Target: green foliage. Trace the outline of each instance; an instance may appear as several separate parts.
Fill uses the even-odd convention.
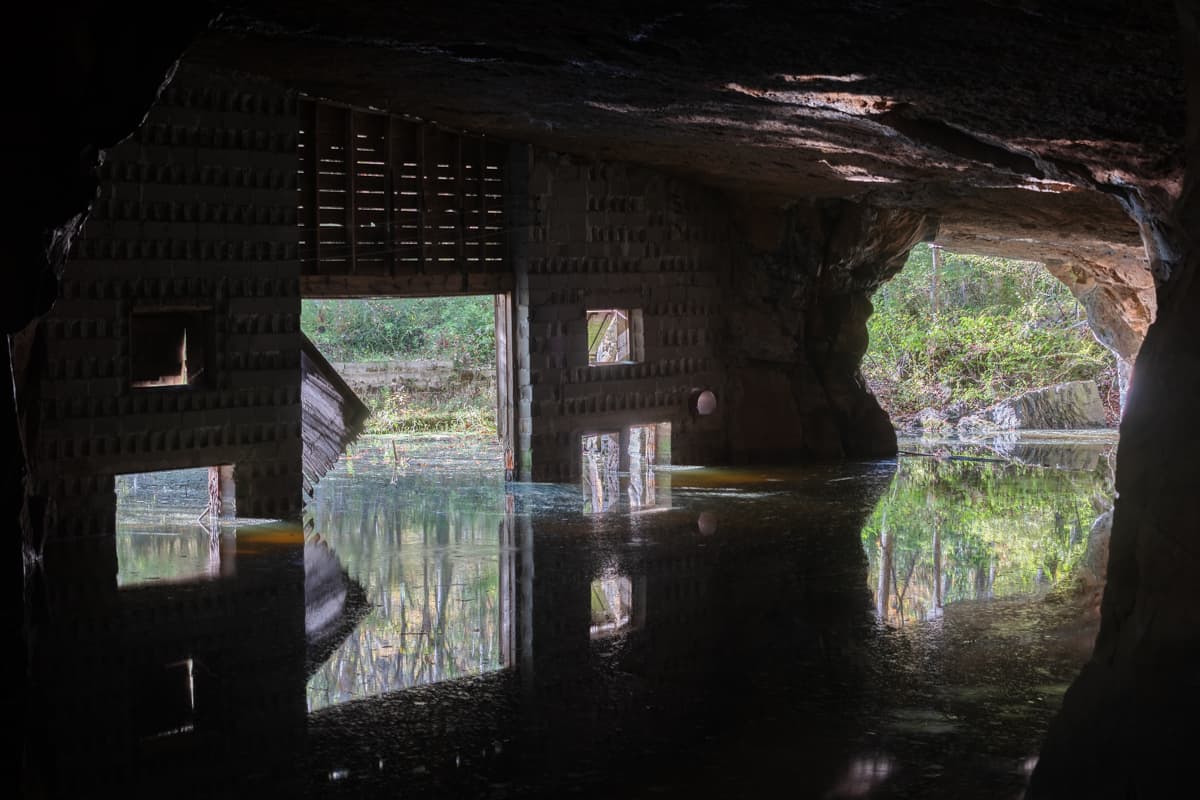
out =
[[[378,298],[348,300],[303,300],[302,305],[301,328],[332,360],[360,361],[420,357],[448,358],[461,365],[481,365],[493,362],[495,357],[494,302],[492,296],[462,296],[458,297],[409,298],[398,299]]]
[[[934,604],[934,593],[945,604],[966,599],[1032,593],[1070,579],[1086,550],[1088,532],[1096,516],[1107,508],[1112,489],[1106,473],[1108,461],[1102,461],[1094,471],[1072,471],[903,457],[892,486],[861,533],[870,564],[869,581],[878,593],[880,560],[884,556],[883,537],[890,539],[889,617],[900,623],[926,618]]]
[[[937,292],[938,315],[934,321],[931,296],[933,270],[930,246],[922,244],[913,249],[905,268],[873,297],[875,311],[868,323],[871,344],[863,363],[863,375],[884,406],[896,417],[907,417],[923,408],[961,403],[969,410],[977,410],[1013,394],[1062,381],[1096,378],[1103,396],[1115,398],[1115,358],[1092,337],[1082,310],[1066,288],[1039,263],[943,252]]]
[[[397,391],[389,388],[371,392],[362,398],[371,411],[364,431],[369,434],[386,434],[444,432],[460,432],[496,436],[496,412],[492,398],[483,393],[476,392],[449,394],[416,401],[401,390]]]

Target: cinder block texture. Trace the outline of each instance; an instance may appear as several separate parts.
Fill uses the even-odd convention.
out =
[[[517,328],[526,339],[529,371],[518,378],[522,398],[528,395],[532,479],[565,481],[579,476],[580,434],[641,424],[671,422],[673,457],[682,463],[721,460],[724,445],[720,416],[694,417],[689,410],[689,394],[700,387],[724,395],[725,370],[717,349],[722,327],[721,296],[730,279],[736,241],[728,209],[719,193],[651,170],[625,164],[588,161],[535,149],[530,156],[525,214],[530,223],[513,250],[518,287],[528,289],[528,325]],[[641,310],[643,356],[637,363],[588,366],[587,311],[604,307]]]
[[[270,84],[205,72],[183,65],[136,133],[104,154],[99,198],[72,249],[56,306],[32,337],[44,351],[43,368],[25,382],[28,433],[35,489],[57,516],[48,529],[57,537],[100,535],[113,531],[113,506],[96,500],[96,480],[110,481],[113,474],[224,464],[238,464],[237,505],[241,517],[297,517],[301,503],[299,318],[300,314],[297,209],[297,96]],[[203,365],[192,386],[133,387],[131,315],[187,313],[206,321],[197,335],[205,337]]]

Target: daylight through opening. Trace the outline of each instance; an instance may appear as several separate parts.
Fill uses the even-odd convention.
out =
[[[455,432],[496,436],[498,432],[498,390],[503,381],[497,381],[497,299],[489,294],[460,296],[407,298],[304,299],[302,306],[301,329],[371,411],[364,431],[369,434]]]
[[[1066,286],[1038,262],[955,253],[923,243],[913,249],[903,270],[872,297],[874,312],[868,323],[870,344],[861,366],[868,386],[899,428],[950,431],[958,429],[1064,429],[1097,428],[1117,423],[1120,412],[1120,390],[1116,357],[1093,336],[1085,310]],[[1016,399],[1047,387],[1060,388],[1020,401]]]
[[[1064,285],[1040,263],[954,253],[922,244],[913,250],[903,271],[873,296],[875,311],[869,322],[870,347],[862,363],[864,377],[898,429],[899,462],[895,480],[862,532],[877,617],[884,623],[901,626],[939,618],[950,603],[1039,594],[1069,580],[1085,587],[1103,586],[1112,507],[1120,389],[1117,358],[1094,337],[1084,308]]]
[[[119,475],[115,477],[115,523],[118,565],[118,586],[132,586],[147,583],[185,581],[220,577],[230,574],[233,568],[233,555],[228,541],[223,545],[219,536],[221,523],[234,517],[233,468],[226,465]]]

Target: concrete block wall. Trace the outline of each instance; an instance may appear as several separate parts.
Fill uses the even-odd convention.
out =
[[[73,244],[57,303],[34,337],[33,347],[41,350],[40,372],[26,382],[27,436],[33,441],[35,493],[46,499],[47,529],[65,537],[107,534],[113,531],[112,475],[116,474],[234,463],[240,517],[298,517],[301,499],[300,306],[296,216],[298,119],[295,95],[266,83],[181,66],[137,132],[104,154],[98,198],[80,236]],[[131,314],[202,308],[210,325],[205,373],[196,387],[131,387]]]
[[[571,481],[580,475],[580,435],[591,432],[622,430],[630,425],[671,422],[672,456],[676,464],[720,461],[725,448],[721,411],[703,418],[690,414],[689,397],[695,389],[710,389],[722,398],[725,373],[719,353],[723,319],[720,303],[731,276],[735,239],[730,216],[719,193],[655,171],[626,164],[585,160],[538,149],[517,148],[510,195],[525,206],[516,222],[527,232],[514,246],[516,293],[518,424],[523,476],[540,481]],[[640,309],[643,315],[644,357],[639,363],[588,367],[586,310],[603,308]],[[522,168],[528,176],[528,186],[516,186]]]

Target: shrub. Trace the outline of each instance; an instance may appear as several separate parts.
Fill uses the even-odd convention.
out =
[[[960,404],[968,411],[977,410],[1013,394],[1068,380],[1097,379],[1103,396],[1115,397],[1115,357],[1093,338],[1081,308],[1065,287],[1038,263],[945,253],[937,285],[938,316],[934,322],[930,293],[932,270],[929,246],[920,244],[912,253],[904,270],[874,296],[875,312],[867,323],[871,343],[863,363],[864,378],[894,418],[909,417],[924,407]]]

